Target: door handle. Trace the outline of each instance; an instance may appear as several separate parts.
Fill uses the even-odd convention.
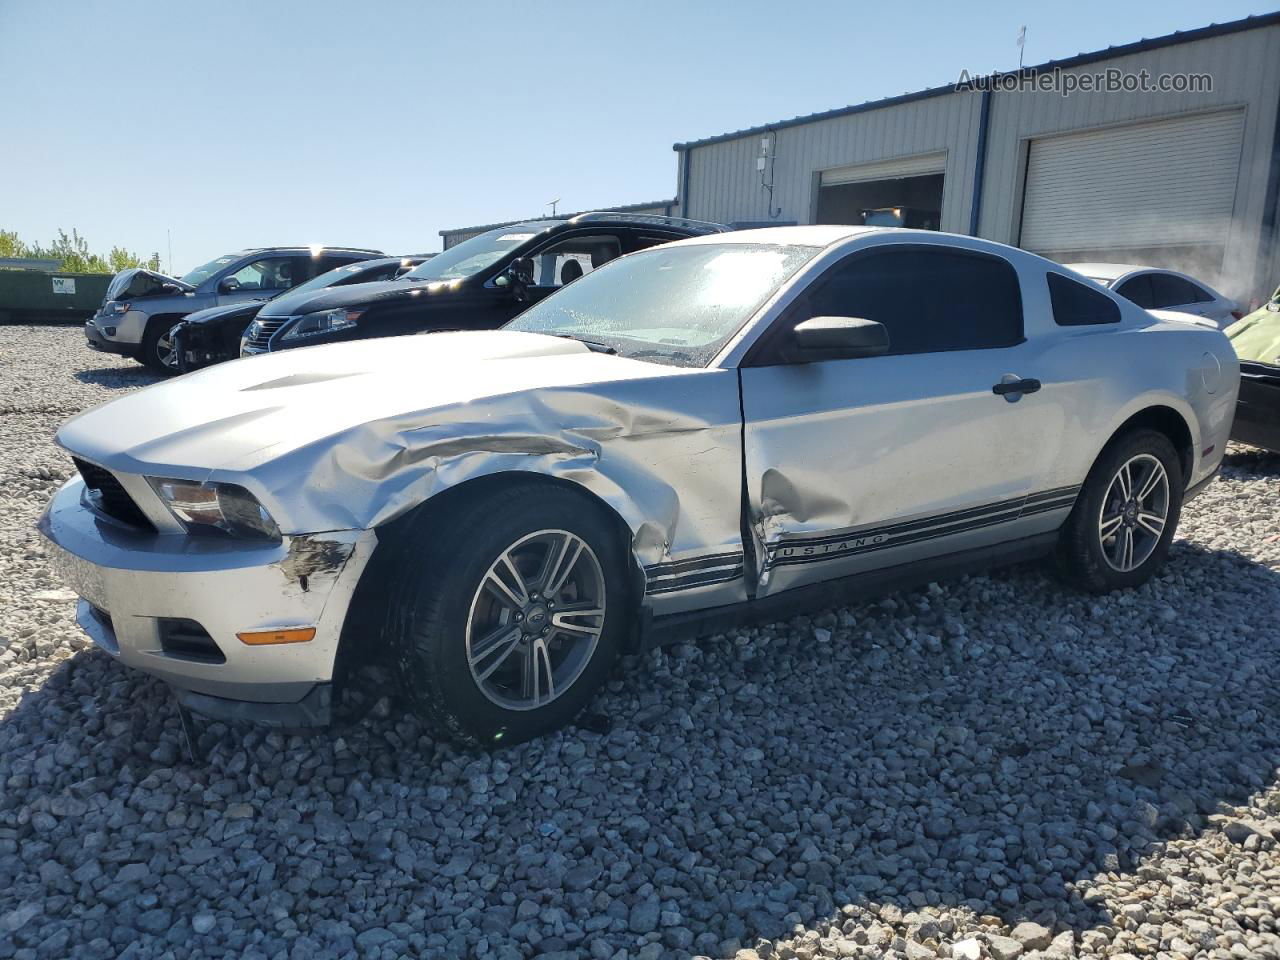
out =
[[[1037,379],[1027,378],[1000,382],[992,386],[992,392],[998,396],[1018,395],[1035,393],[1041,389],[1042,383]]]

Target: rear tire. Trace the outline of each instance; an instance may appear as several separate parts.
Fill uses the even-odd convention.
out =
[[[1147,428],[1124,433],[1110,442],[1092,468],[1076,504],[1061,531],[1055,555],[1056,570],[1065,581],[1095,594],[1142,585],[1164,565],[1179,518],[1185,490],[1181,464],[1171,441],[1163,434]]]
[[[393,551],[386,634],[409,706],[440,732],[464,744],[493,747],[529,740],[570,723],[587,705],[606,678],[621,649],[630,613],[625,554],[615,529],[597,505],[568,489],[525,483],[466,501],[450,511],[424,511],[402,528],[388,545]]]

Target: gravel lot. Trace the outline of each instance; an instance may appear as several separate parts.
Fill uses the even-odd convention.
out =
[[[607,735],[574,730],[493,755],[470,755],[434,741],[388,703],[328,734],[303,738],[211,723],[202,733],[207,762],[186,762],[177,714],[165,687],[91,649],[73,623],[73,604],[49,572],[33,522],[71,465],[49,440],[62,419],[151,380],[139,366],[89,354],[77,329],[0,327],[0,958],[15,957],[735,957],[1280,957],[1280,658],[1280,458],[1234,449],[1222,477],[1188,508],[1165,575],[1139,592],[1092,598],[1065,591],[1036,569],[1008,570],[671,649],[631,661],[597,704],[615,723]]]

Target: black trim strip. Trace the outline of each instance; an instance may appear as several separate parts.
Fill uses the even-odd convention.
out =
[[[743,560],[743,551],[737,551],[664,562],[650,565],[644,568],[647,578],[652,578],[711,567],[725,566],[735,563],[741,564]]]
[[[656,595],[679,591],[701,586],[730,582],[741,578],[744,567],[740,564],[730,569],[702,572],[701,571],[686,575],[678,579],[656,585],[650,584],[645,591],[649,595]]]
[[[799,556],[783,556],[771,555],[767,564],[769,568],[779,566],[815,562],[840,557],[850,556],[917,543],[1013,521],[1018,518],[1020,511],[1011,510],[1004,513],[950,525],[944,529],[919,531],[904,536],[877,542],[863,544],[839,551]]]
[[[1025,500],[1029,504],[1035,503],[1039,501],[1069,496],[1074,499],[1082,489],[1082,485],[1076,485],[1072,486],[1064,487],[1029,495]]]
[[[917,519],[878,526],[867,526],[856,528],[837,534],[826,534],[811,538],[794,538],[781,541],[777,546],[794,544],[808,546],[836,543],[852,539],[909,532],[936,527],[944,524],[976,518],[990,514],[1020,508],[1026,497],[1016,497],[980,507],[969,508]]]
[[[1030,506],[1024,509],[1022,516],[1029,516],[1062,509],[1069,509],[1074,506],[1077,498],[1075,495],[1052,501],[1048,501]]]
[[[769,546],[765,568],[815,562],[903,546],[1014,521],[1023,517],[1073,507],[1082,485],[1073,485],[997,502],[993,504],[885,526],[854,529],[847,533],[811,538],[783,540]],[[824,552],[781,555],[784,550],[803,550],[849,543],[854,545]]]
[[[1070,485],[975,507],[878,526],[855,528],[843,533],[782,540],[767,547],[766,568],[810,563],[873,552],[937,539],[1014,521],[1023,517],[1072,508],[1083,485]],[[664,562],[644,567],[647,595],[658,595],[737,580],[744,575],[745,552],[735,551]],[[806,551],[834,546],[840,549],[795,554],[782,551]]]

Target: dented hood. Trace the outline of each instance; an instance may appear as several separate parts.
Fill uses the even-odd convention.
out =
[[[185,281],[143,268],[131,268],[118,272],[107,287],[106,300],[117,300],[125,297],[135,298],[164,293],[194,291],[195,287]]]
[[[563,430],[588,425],[590,404],[576,417],[551,408],[559,391],[589,391],[594,385],[659,378],[687,380],[701,371],[667,367],[593,352],[577,340],[511,331],[445,333],[369,340],[266,354],[219,365],[140,390],[75,416],[59,430],[56,440],[70,452],[117,471],[143,475],[244,480],[257,474],[264,486],[290,485],[322,459],[333,474],[319,485],[331,492],[347,481],[340,474],[390,475],[410,461],[414,449],[432,450],[422,458],[479,449],[497,452],[516,446],[529,453],[553,453],[566,445],[559,439]]]

